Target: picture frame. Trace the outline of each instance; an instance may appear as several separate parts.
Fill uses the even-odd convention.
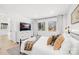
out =
[[[20,25],[20,31],[30,31],[31,29],[31,25],[32,24],[28,23],[21,22]]]
[[[55,32],[56,32],[56,21],[48,21],[48,31]]]
[[[77,6],[74,10],[71,15],[71,24],[79,23],[79,5],[77,5]]]
[[[45,31],[45,22],[39,22],[38,25],[38,30],[41,31]]]
[[[3,30],[4,29],[8,29],[8,23],[1,23],[1,29]]]

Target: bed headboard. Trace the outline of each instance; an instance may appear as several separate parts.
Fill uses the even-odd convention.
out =
[[[71,36],[76,39],[79,40],[79,31],[69,31]]]

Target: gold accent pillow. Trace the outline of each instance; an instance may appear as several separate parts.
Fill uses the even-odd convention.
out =
[[[47,41],[47,45],[51,45],[52,41],[52,37],[49,37]]]
[[[56,40],[54,44],[54,49],[60,49],[62,44],[64,40],[64,36],[62,35],[60,35]]]
[[[27,41],[25,45],[25,46],[24,50],[31,51],[33,46],[33,42],[31,41]]]

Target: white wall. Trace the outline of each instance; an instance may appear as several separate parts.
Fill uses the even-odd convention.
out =
[[[23,38],[22,39],[32,36],[33,36],[33,31],[33,27],[31,27],[32,30],[30,31],[21,31],[20,33],[19,28],[20,22],[31,23],[31,26],[32,24],[33,26],[32,21],[31,19],[20,16],[15,15],[15,16],[11,14],[12,15],[8,15],[5,13],[0,13],[0,23],[8,23],[8,29],[6,30],[1,30],[0,28],[0,35],[8,35],[9,39],[13,40],[17,42],[19,42],[19,39]]]
[[[12,13],[11,16],[9,15],[8,14],[9,18],[10,22],[9,20],[10,25],[10,29],[9,31],[10,33],[9,34],[11,39],[15,41],[19,41],[20,38],[24,39],[25,38],[32,36],[34,34],[35,35],[39,34],[40,35],[49,35],[53,34],[51,35],[56,34],[62,33],[65,29],[65,27],[69,25],[69,27],[70,25],[73,30],[74,29],[78,29],[79,31],[79,23],[75,24],[74,24],[71,26],[70,17],[71,12],[74,8],[76,6],[73,6],[70,11],[68,15],[68,19],[66,19],[67,17],[67,15],[62,16],[58,16],[58,17],[46,20],[47,19],[43,20],[33,20],[32,22],[32,20],[28,18],[21,17],[15,16],[17,17],[13,16],[16,14],[13,15]],[[27,22],[31,23],[34,27],[33,26],[31,31],[24,31],[20,32],[19,29],[19,23],[22,22]],[[57,23],[56,27],[57,25],[57,32],[48,32],[48,21],[56,21]],[[42,21],[46,22],[45,28],[46,26],[46,31],[38,31],[38,22],[44,22]],[[6,20],[3,21],[8,22]],[[1,30],[0,34],[2,32]],[[1,23],[1,19],[0,21]],[[66,22],[66,20],[67,20],[67,21]],[[3,32],[4,32],[4,31],[3,30]],[[6,33],[6,32],[5,31],[5,33]]]
[[[24,39],[29,37],[33,35],[33,33],[32,26],[30,31],[20,31],[20,22],[29,23],[32,25],[32,20],[28,18],[15,17],[11,17],[10,26],[10,38],[15,41],[19,42],[20,39]]]
[[[34,20],[34,24],[33,22],[34,26],[34,31],[35,35],[39,34],[37,35],[47,36],[52,35],[59,34],[63,32],[63,16],[59,16],[52,18],[48,19],[38,20]],[[56,21],[56,30],[57,28],[56,32],[49,32],[48,29],[48,21]],[[41,22],[45,22],[45,31],[38,31],[38,23]]]
[[[20,39],[25,39],[30,37],[33,36],[33,27],[32,20],[28,18],[24,18],[26,19],[21,19],[17,22],[19,22],[18,25],[19,29],[20,27],[19,26],[20,22],[29,23],[31,24],[31,30],[25,31],[17,31],[17,35],[18,35],[17,39],[19,40]]]
[[[63,22],[62,27],[63,29],[63,33],[67,33],[68,32],[67,29],[65,29],[67,26],[67,14],[64,14],[63,17]]]
[[[68,12],[67,22],[67,26],[70,26],[70,30],[75,30],[79,31],[79,23],[71,24],[71,14],[76,7],[78,5],[75,4],[71,6],[73,7],[70,8],[69,14]]]
[[[6,15],[0,14],[0,23],[8,23],[8,28],[6,29],[1,29],[0,27],[0,35],[8,35],[9,31],[9,19]],[[0,26],[1,26],[1,25],[0,24]]]
[[[55,34],[57,32],[49,32],[48,29],[48,21],[56,21],[57,23],[57,18],[52,18],[50,19],[38,20],[38,24],[40,22],[45,22],[45,31],[38,31],[38,35],[40,35],[45,36],[46,34],[46,36]],[[57,24],[56,25],[57,27]]]
[[[57,34],[59,34],[63,33],[63,15],[59,16],[57,16]]]

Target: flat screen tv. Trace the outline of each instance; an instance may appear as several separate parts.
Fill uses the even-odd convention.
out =
[[[29,23],[20,23],[20,31],[32,30],[31,29],[31,24]]]

